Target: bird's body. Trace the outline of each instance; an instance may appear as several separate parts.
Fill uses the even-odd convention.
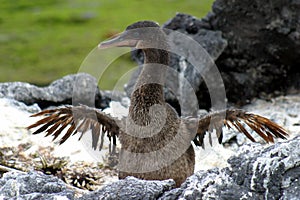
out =
[[[283,128],[267,119],[263,117],[235,109],[230,109],[217,112],[211,113],[201,118],[180,118],[177,113],[170,105],[166,103],[163,94],[163,89],[166,70],[169,64],[169,60],[168,45],[164,33],[157,24],[147,21],[141,21],[130,26],[120,36],[107,42],[102,43],[100,47],[104,48],[116,46],[128,46],[140,49],[144,52],[145,64],[136,84],[133,92],[131,96],[131,102],[128,115],[125,119],[119,120],[107,115],[96,109],[82,106],[67,107],[43,111],[33,116],[46,116],[45,118],[27,128],[42,126],[34,133],[47,132],[46,136],[53,135],[55,140],[63,130],[70,125],[66,134],[60,139],[62,143],[77,132],[83,133],[91,129],[93,136],[93,147],[97,148],[98,141],[100,137],[101,127],[105,131],[107,131],[108,137],[113,139],[114,146],[117,136],[121,144],[121,149],[119,153],[119,178],[124,178],[128,176],[134,176],[138,178],[149,180],[157,180],[174,179],[177,187],[189,176],[194,172],[195,158],[195,153],[191,142],[193,141],[196,145],[203,146],[203,139],[206,132],[215,129],[220,143],[222,139],[222,131],[221,126],[226,124],[229,128],[233,127],[242,132],[251,140],[255,140],[242,125],[241,121],[255,131],[268,142],[273,142],[273,137],[285,138],[287,134]],[[150,28],[154,28],[155,34],[149,34],[149,32],[139,28]],[[162,48],[149,48],[148,44],[156,44]],[[100,140],[100,149],[104,141]]]
[[[139,94],[138,92],[132,96],[138,96],[138,104],[131,104],[129,111],[132,120],[127,120],[127,127],[126,132],[131,133],[130,135],[125,133],[120,135],[119,138],[121,144],[120,159],[119,165],[121,169],[119,172],[119,178],[124,178],[131,175],[141,179],[152,180],[163,180],[171,178],[174,179],[178,186],[189,176],[194,172],[195,158],[194,150],[191,144],[191,137],[188,132],[185,139],[187,147],[187,149],[182,152],[182,155],[169,161],[172,162],[167,166],[163,166],[163,161],[166,160],[166,155],[171,155],[177,152],[169,148],[162,149],[179,134],[181,121],[176,112],[171,106],[163,101],[156,102],[151,100],[151,98],[147,100],[141,98],[149,96],[150,95],[144,92],[145,96]],[[149,131],[149,137],[136,137],[132,136],[132,133],[139,134],[140,133],[144,134],[148,131],[142,130],[146,126]],[[152,114],[148,115],[150,106],[157,105],[157,103],[159,108]],[[139,157],[135,158],[135,154],[124,155],[125,150],[139,155],[144,154],[144,159],[140,159]],[[145,159],[149,159],[148,153],[157,152],[152,158],[153,162],[143,160]],[[156,126],[147,127],[152,121]],[[133,172],[129,170],[134,169],[141,172]],[[151,84],[146,86],[155,88]],[[154,167],[159,163],[160,167]],[[177,141],[182,143],[183,140]],[[164,121],[161,117],[165,117]],[[151,122],[147,120],[151,118]],[[137,109],[139,111],[132,111]],[[126,169],[123,172],[122,169]]]

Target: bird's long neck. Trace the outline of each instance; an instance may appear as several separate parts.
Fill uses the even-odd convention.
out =
[[[160,103],[164,102],[163,89],[167,67],[169,64],[169,54],[167,51],[159,49],[144,49],[144,66],[135,86],[134,91],[131,97],[131,104],[140,104],[143,102],[149,106]]]

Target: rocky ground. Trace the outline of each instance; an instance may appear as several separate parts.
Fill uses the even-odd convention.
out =
[[[95,161],[82,144],[74,137],[64,145],[60,146],[51,142],[51,138],[45,138],[41,135],[32,135],[25,127],[36,120],[29,117],[32,113],[39,111],[39,107],[35,105],[29,106],[15,100],[4,98],[0,99],[1,115],[0,145],[1,149],[0,156],[1,166],[0,170],[3,176],[0,180],[0,196],[4,199],[18,196],[22,199],[40,198],[47,199],[62,196],[72,199],[76,198],[85,199],[95,198],[99,196],[105,199],[111,199],[121,197],[135,199],[142,197],[153,199],[157,198],[168,199],[175,199],[180,197],[193,199],[200,197],[204,199],[212,198],[225,199],[231,195],[237,198],[255,198],[260,199],[266,197],[273,198],[292,199],[298,194],[296,189],[300,184],[298,178],[299,174],[300,152],[297,147],[300,143],[300,137],[296,136],[300,134],[300,95],[278,97],[269,102],[262,100],[255,100],[252,104],[245,106],[246,110],[266,116],[284,126],[291,134],[289,140],[270,145],[250,144],[241,133],[231,132],[224,128],[225,135],[223,145],[215,145],[211,148],[207,141],[206,149],[197,148],[197,161],[195,173],[179,189],[175,189],[173,180],[165,181],[142,181],[131,177],[121,181],[117,180],[115,170],[105,165],[105,161]],[[44,174],[54,174],[58,178]],[[89,193],[87,189],[96,191]],[[119,103],[111,106],[120,106]]]

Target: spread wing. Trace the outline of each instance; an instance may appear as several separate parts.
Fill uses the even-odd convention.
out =
[[[79,137],[79,141],[84,133],[91,129],[92,133],[92,147],[96,149],[100,138],[100,142],[99,149],[101,150],[103,146],[104,137],[106,132],[108,137],[110,141],[113,140],[113,146],[111,150],[111,142],[110,145],[110,151],[115,152],[116,138],[121,132],[119,125],[121,121],[106,114],[96,109],[85,106],[68,106],[49,110],[45,110],[31,116],[32,117],[42,116],[43,118],[35,123],[27,127],[27,129],[31,129],[36,127],[40,127],[32,133],[35,134],[45,132],[47,137],[48,136],[52,135],[54,141],[60,135],[63,135],[58,143],[62,144],[72,135],[74,135],[79,132],[82,135]],[[67,131],[63,134],[62,134],[63,130]]]
[[[219,143],[223,142],[222,141],[223,135],[222,128],[225,124],[229,129],[233,128],[245,134],[251,141],[255,142],[255,140],[245,127],[247,126],[254,131],[260,136],[267,142],[274,142],[274,138],[280,138],[285,139],[288,135],[287,131],[283,128],[274,122],[266,118],[259,115],[248,113],[242,110],[236,109],[228,109],[224,111],[214,112],[210,113],[199,119],[197,119],[198,121],[197,133],[193,141],[194,141],[195,145],[199,146],[203,146],[203,140],[207,131],[209,134],[209,141],[212,145],[211,133],[215,129]]]

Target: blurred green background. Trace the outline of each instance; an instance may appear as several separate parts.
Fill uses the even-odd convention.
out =
[[[189,14],[199,18],[203,17],[210,11],[213,0],[130,0],[88,0],[90,1],[81,0],[0,0],[0,82],[17,81],[24,81],[39,85],[47,85],[52,81],[68,74],[77,73],[81,64],[90,51],[96,47],[98,43],[124,30],[126,26],[136,21],[143,20],[153,20],[162,24],[176,15],[176,11]],[[119,70],[112,70],[105,75],[105,79],[101,81],[100,85],[101,89],[112,89],[112,87],[120,75],[136,64],[132,63],[130,59],[130,55],[126,54],[113,63],[118,68],[111,68]]]

